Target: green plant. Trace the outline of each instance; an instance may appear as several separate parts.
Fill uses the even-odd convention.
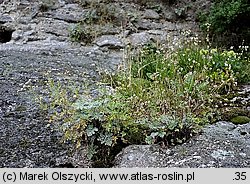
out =
[[[210,36],[213,36],[212,41],[218,40],[216,42],[218,45],[221,42],[230,46],[234,45],[238,46],[242,44],[243,40],[245,40],[245,44],[249,45],[250,29],[249,31],[250,13],[250,5],[248,0],[223,0],[221,1],[215,0],[211,6],[211,10],[207,13],[201,13],[200,16],[201,26],[203,30],[207,31],[207,25],[209,25],[209,30]]]
[[[244,79],[243,71],[246,71],[246,67],[250,62],[240,54],[230,51],[215,49],[205,49],[195,46],[180,49],[174,52],[169,52],[154,45],[148,45],[141,50],[139,54],[130,58],[124,66],[114,74],[110,73],[103,73],[102,84],[97,90],[100,94],[94,98],[87,94],[78,97],[76,101],[70,103],[63,101],[59,97],[67,98],[61,87],[52,83],[51,88],[53,93],[51,94],[55,102],[50,102],[64,108],[63,112],[63,116],[59,115],[60,125],[65,135],[65,139],[74,141],[79,148],[83,143],[88,145],[89,150],[88,157],[98,162],[100,167],[100,162],[109,163],[114,155],[121,149],[121,145],[136,144],[149,144],[160,143],[166,145],[172,145],[184,142],[200,129],[199,128],[211,120],[216,109],[213,104],[217,96],[228,92],[236,85],[236,81]],[[67,104],[65,107],[59,104]]]
[[[77,42],[83,42],[87,43],[87,44],[92,42],[97,35],[97,34],[91,26],[85,25],[81,23],[76,24],[74,27],[73,26],[70,30],[70,32],[69,36],[72,41]]]
[[[233,118],[230,120],[230,121],[235,124],[245,124],[250,122],[250,118],[246,116],[237,116]]]
[[[101,34],[101,27],[104,23],[106,25],[111,22],[114,23],[116,22],[118,15],[115,8],[112,4],[106,4],[102,2],[100,4],[94,1],[89,4],[89,8],[84,15],[80,23],[77,24],[70,29],[69,34],[70,39],[75,42],[84,42],[88,44],[92,42],[97,36]]]
[[[120,14],[116,11],[116,9],[113,4],[109,3],[110,2],[105,3],[103,2],[99,3],[95,2],[93,2],[89,5],[89,9],[85,15],[82,21],[83,22],[88,24],[92,24],[96,23],[101,24],[106,24],[106,23],[115,21],[119,16],[116,15]]]

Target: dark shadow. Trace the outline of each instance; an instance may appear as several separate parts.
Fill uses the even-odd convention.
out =
[[[0,25],[0,43],[6,43],[10,41],[12,37],[12,34],[14,30],[8,28]]]
[[[247,132],[241,132],[241,135],[244,136],[248,134]]]

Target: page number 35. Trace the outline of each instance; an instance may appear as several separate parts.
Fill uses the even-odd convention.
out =
[[[244,172],[235,172],[235,178],[232,180],[246,180],[247,178],[246,174],[248,173]]]

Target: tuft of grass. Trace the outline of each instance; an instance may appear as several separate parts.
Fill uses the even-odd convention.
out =
[[[70,33],[69,35],[70,39],[74,42],[83,42],[87,44],[91,43],[94,40],[98,34],[98,32],[95,32],[93,28],[91,26],[85,25],[81,23],[79,23],[77,24],[70,29]]]

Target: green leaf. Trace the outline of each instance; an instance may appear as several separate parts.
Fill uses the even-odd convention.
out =
[[[158,133],[158,136],[162,138],[166,135],[166,134],[167,133],[162,131]]]
[[[89,137],[95,134],[95,132],[99,131],[98,130],[98,128],[97,128],[92,125],[88,125],[87,129],[86,130],[87,136]]]
[[[145,141],[147,144],[153,144],[154,143],[154,139],[150,136],[146,136]]]
[[[104,133],[106,134],[100,134],[100,135],[97,140],[101,142],[101,144],[106,144],[104,145],[111,146],[112,144],[112,142],[113,134],[109,133]]]
[[[97,152],[97,149],[98,147],[92,143],[89,145],[88,146],[87,153],[87,157],[90,161]]]
[[[173,120],[169,122],[168,125],[168,130],[169,128],[172,132],[178,125],[178,122],[174,120]]]

